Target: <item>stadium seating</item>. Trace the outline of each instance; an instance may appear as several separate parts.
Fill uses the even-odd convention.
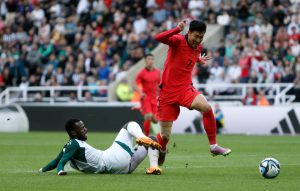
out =
[[[217,84],[221,81],[227,85],[243,83],[259,84],[278,83],[287,83],[286,87],[295,84],[285,93],[294,97],[294,101],[300,101],[299,95],[300,73],[300,53],[299,3],[286,1],[244,1],[228,0],[221,1],[185,0],[181,1],[163,0],[122,1],[112,0],[108,1],[98,0],[91,1],[85,0],[66,0],[62,1],[28,0],[16,1],[1,1],[0,24],[1,53],[0,58],[0,92],[9,87],[54,87],[85,86],[89,86],[89,93],[76,94],[79,101],[90,100],[94,97],[94,101],[105,101],[109,90],[107,87],[117,80],[124,78],[145,54],[155,49],[158,44],[153,38],[155,34],[176,26],[176,22],[183,19],[204,19],[208,25],[219,25],[225,30],[219,43],[205,42],[208,48],[207,52],[213,56],[213,60],[205,65],[196,67],[192,81],[196,84]],[[212,90],[203,89],[204,93],[212,98],[225,95],[230,96],[234,92],[222,89]],[[74,91],[54,91],[56,99],[69,100],[62,97],[74,97]],[[54,92],[35,92],[28,96],[35,100],[41,100]],[[270,98],[276,94],[268,89],[264,89]],[[259,92],[260,88],[255,88],[255,93]],[[95,88],[98,86],[106,88]]]

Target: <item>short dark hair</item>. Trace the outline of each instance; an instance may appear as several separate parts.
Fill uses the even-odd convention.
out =
[[[191,21],[189,28],[189,31],[194,32],[192,31],[206,32],[206,24],[203,22],[198,20],[195,20]]]
[[[82,121],[79,119],[71,119],[67,121],[65,125],[65,129],[66,131],[69,135],[70,136],[71,136],[71,132],[75,127],[75,123],[80,122],[78,121]]]
[[[148,53],[143,57],[145,58],[149,57],[147,56],[154,57],[154,55],[150,53]]]

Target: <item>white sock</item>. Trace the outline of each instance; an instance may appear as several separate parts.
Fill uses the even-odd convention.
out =
[[[214,145],[210,145],[210,149],[213,150],[219,145],[217,144],[212,144]]]
[[[145,137],[147,136],[143,133],[141,128],[139,124],[135,122],[129,122],[127,126],[127,130],[133,137],[138,138]]]
[[[150,165],[150,167],[154,166],[158,166],[158,162],[159,152],[157,149],[153,149],[149,147],[148,150],[148,154]]]

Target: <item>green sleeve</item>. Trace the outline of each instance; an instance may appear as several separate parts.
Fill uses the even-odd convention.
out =
[[[54,169],[58,166],[57,165],[61,159],[63,155],[63,151],[61,151],[57,157],[44,167],[42,169],[43,172],[49,171]]]
[[[57,165],[57,172],[59,172],[64,169],[65,164],[76,154],[77,150],[80,147],[78,146],[80,145],[72,144],[66,147],[62,156],[60,160]]]
[[[52,44],[48,44],[46,48],[46,50],[42,50],[44,49],[40,48],[39,51],[41,53],[42,57],[45,57],[51,54],[53,50],[53,45]]]

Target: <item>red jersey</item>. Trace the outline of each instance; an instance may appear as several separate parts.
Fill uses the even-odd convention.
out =
[[[161,84],[162,86],[167,88],[168,91],[175,91],[185,87],[192,84],[192,72],[195,64],[199,59],[200,54],[202,50],[202,45],[200,45],[195,49],[189,45],[185,36],[180,34],[180,30],[177,26],[176,28],[166,31],[156,35],[155,39],[158,41],[168,45],[169,48],[162,75]]]
[[[145,68],[139,72],[135,80],[137,84],[141,84],[143,89],[143,92],[151,99],[156,99],[157,95],[158,87],[160,80],[160,72],[159,70],[155,68],[150,71]]]

